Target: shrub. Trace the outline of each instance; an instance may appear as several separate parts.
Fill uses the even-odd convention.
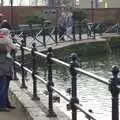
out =
[[[34,15],[30,15],[32,16],[27,16],[26,19],[26,23],[29,24],[42,24],[44,22],[44,18],[40,16]]]
[[[73,11],[75,19],[79,22],[80,22],[85,19],[87,19],[87,11],[85,10],[76,10],[74,11]]]

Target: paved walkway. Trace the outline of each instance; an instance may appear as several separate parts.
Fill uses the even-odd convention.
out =
[[[18,106],[13,100],[12,104],[16,106],[16,109],[12,110],[9,112],[0,112],[0,120],[27,120],[26,116],[22,108],[19,107],[21,106]]]

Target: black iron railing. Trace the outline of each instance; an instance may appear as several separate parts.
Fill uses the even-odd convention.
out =
[[[16,29],[17,30],[13,29],[11,32],[18,36],[19,38],[18,42],[19,44],[22,39],[27,40],[27,38],[28,36],[32,38],[33,38],[32,44],[35,40],[39,45],[39,47],[44,47],[42,46],[46,47],[48,45],[54,44],[58,45],[57,44],[62,42],[77,41],[84,39],[87,39],[89,36],[86,38],[82,38],[82,34],[85,33],[85,32],[82,31],[83,26],[81,25],[84,23],[79,23],[79,24],[74,26],[72,29],[71,33],[69,33],[65,32],[60,38],[59,32],[60,34],[59,29],[59,28],[54,25],[50,26],[40,25],[37,27],[38,26],[32,27],[33,26],[28,27],[25,29],[26,28]],[[95,34],[92,38],[92,34],[91,36],[92,40],[94,38],[95,40]],[[62,40],[63,36],[66,39]],[[30,40],[26,41],[26,43],[30,42],[28,41]],[[88,32],[86,31],[86,35]],[[86,29],[88,30],[87,27]],[[52,42],[49,42],[50,41]]]
[[[22,83],[21,88],[25,88],[26,89],[27,87],[25,83],[24,71],[31,73],[33,81],[33,95],[32,99],[35,100],[39,100],[39,98],[37,94],[37,79],[38,79],[44,84],[47,86],[47,89],[49,93],[48,106],[48,117],[55,117],[57,116],[54,110],[53,103],[53,91],[54,91],[60,96],[66,100],[69,104],[68,103],[67,107],[72,110],[72,120],[77,120],[77,110],[79,110],[85,114],[86,115],[86,119],[91,120],[96,120],[96,117],[87,110],[80,106],[79,101],[77,97],[77,74],[80,73],[81,73],[90,77],[108,86],[108,88],[112,95],[112,120],[119,120],[119,99],[118,99],[120,87],[120,85],[119,87],[120,81],[118,77],[119,70],[117,66],[114,66],[112,69],[113,78],[112,78],[109,80],[101,77],[97,75],[84,70],[80,68],[79,69],[78,59],[77,55],[74,53],[71,54],[71,60],[70,64],[67,63],[57,59],[53,57],[52,48],[48,48],[48,52],[47,55],[42,53],[38,52],[36,48],[36,44],[34,43],[33,42],[32,49],[26,47],[25,45],[25,41],[23,39],[21,42],[21,45],[17,44],[16,43],[17,47],[20,47],[21,53],[21,60],[20,62],[16,61],[15,54],[14,57],[14,63],[20,67],[22,72]],[[69,68],[71,76],[72,86],[72,94],[71,99],[69,99],[65,96],[56,88],[54,86],[55,83],[53,82],[52,73],[52,67],[53,63],[56,63],[64,66],[68,68]],[[46,81],[38,75],[37,76],[36,67],[36,55],[46,59],[47,60],[48,72],[48,80]],[[32,70],[29,69],[25,66],[24,61],[24,56],[25,51],[30,52],[30,53],[32,56]],[[16,71],[15,68],[17,67],[14,67],[14,71]],[[14,76],[16,76],[15,74]]]

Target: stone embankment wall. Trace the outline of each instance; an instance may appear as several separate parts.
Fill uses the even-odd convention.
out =
[[[104,41],[98,41],[94,42],[96,41],[93,42],[83,43],[75,45],[73,45],[66,47],[55,50],[53,50],[53,52],[55,56],[56,57],[60,59],[65,60],[69,59],[70,54],[73,53],[77,53],[79,57],[80,56],[83,57],[88,56],[92,56],[100,54],[107,54],[111,51],[113,51],[120,48],[120,38],[110,38]],[[59,52],[59,56],[58,54]]]

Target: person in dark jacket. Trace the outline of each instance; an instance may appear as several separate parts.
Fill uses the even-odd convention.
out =
[[[7,47],[10,43],[8,38],[8,43],[6,38],[8,37],[5,37],[5,40],[3,40],[5,34],[6,35],[6,33],[9,33],[9,30],[5,28],[4,29],[0,29],[0,111],[4,111],[9,112],[10,109],[14,109],[15,108],[13,105],[12,107],[8,97],[9,84],[11,79],[12,79],[13,71],[13,60],[7,57],[7,55],[6,55],[8,51]],[[15,49],[14,48],[14,47],[12,48],[12,43],[11,45],[11,49]]]
[[[58,20],[58,24],[59,34],[59,39],[64,41],[64,35],[66,31],[66,16],[65,12],[62,12],[61,15]]]
[[[7,20],[5,19],[1,22],[0,27],[1,28],[6,28],[10,30],[11,28],[11,27]]]

